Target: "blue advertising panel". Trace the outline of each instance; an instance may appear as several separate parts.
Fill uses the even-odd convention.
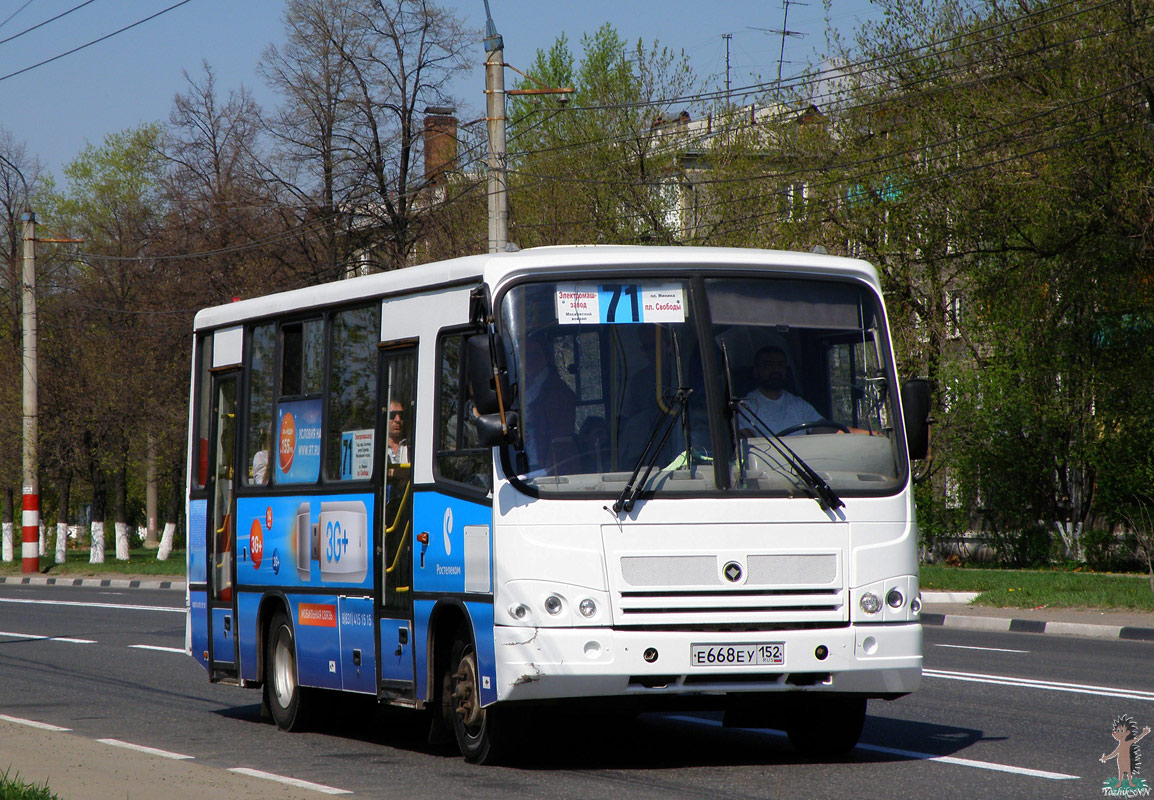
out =
[[[277,412],[278,449],[276,461],[276,482],[281,483],[311,483],[316,481],[319,475],[322,449],[322,402],[320,398],[280,403]]]
[[[342,689],[338,600],[336,595],[308,595],[289,598],[297,652],[298,681],[301,685],[331,689]]]
[[[237,579],[240,584],[257,584],[282,587],[317,585],[353,586],[371,590],[373,583],[373,572],[371,522],[374,517],[374,495],[363,494],[312,496],[243,497],[237,499],[237,538],[240,554],[237,569]]]
[[[207,498],[189,501],[187,547],[187,566],[188,582],[193,583],[204,583],[207,579],[207,546],[206,542],[207,520]]]
[[[492,505],[475,503],[431,492],[420,492],[414,495],[414,530],[428,533],[428,542],[416,541],[413,547],[414,570],[414,590],[422,592],[451,593],[472,592],[491,593],[491,548],[488,535],[492,518]]]

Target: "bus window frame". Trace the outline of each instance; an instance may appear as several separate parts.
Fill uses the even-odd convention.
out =
[[[489,499],[493,491],[492,487],[482,488],[445,476],[440,469],[440,458],[443,452],[486,451],[486,461],[492,482],[493,459],[492,448],[483,447],[459,449],[452,451],[441,451],[442,412],[445,387],[439,377],[444,357],[445,343],[449,338],[458,337],[462,343],[458,366],[457,401],[468,385],[464,340],[472,335],[482,335],[474,325],[445,326],[437,330],[434,349],[435,373],[438,377],[433,399],[434,411],[432,422],[433,430],[433,446],[431,467],[434,483],[449,493],[471,500]]]

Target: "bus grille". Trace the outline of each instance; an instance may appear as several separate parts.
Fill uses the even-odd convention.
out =
[[[775,628],[841,622],[848,619],[847,594],[840,578],[839,559],[836,553],[801,554],[783,553],[775,554],[755,554],[728,560],[712,555],[623,556],[619,559],[621,584],[615,595],[615,623],[624,626],[680,626],[692,628],[725,625],[762,625]]]

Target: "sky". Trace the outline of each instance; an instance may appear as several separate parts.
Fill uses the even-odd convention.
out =
[[[282,0],[0,0],[0,126],[61,181],[63,166],[78,156],[88,143],[99,145],[107,135],[153,121],[167,122],[174,96],[188,88],[184,73],[199,79],[204,61],[213,68],[220,95],[244,85],[267,110],[278,105],[278,96],[266,87],[256,68],[266,46],[283,41]],[[683,0],[571,0],[567,3],[521,0],[490,0],[490,9],[505,46],[505,62],[527,70],[537,50],[549,47],[562,32],[578,56],[581,37],[610,22],[627,42],[641,39],[684,51],[710,88],[724,88],[727,33],[731,85],[736,87],[776,78],[782,45],[782,31],[785,0],[730,0],[724,3]],[[785,37],[783,76],[798,72],[825,47],[825,12],[821,0],[789,0],[787,30],[802,34]],[[479,116],[484,103],[483,48],[479,38],[485,22],[484,0],[440,0],[478,34],[475,71],[455,85],[458,114],[463,120]],[[833,0],[834,22],[845,33],[861,21],[878,19],[882,13],[867,0]],[[519,77],[506,74],[510,85]]]

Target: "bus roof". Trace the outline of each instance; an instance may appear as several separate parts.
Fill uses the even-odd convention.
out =
[[[243,321],[389,295],[412,293],[440,286],[487,282],[493,288],[513,277],[579,269],[629,269],[642,271],[673,266],[680,269],[706,266],[723,269],[761,269],[791,273],[804,273],[853,278],[867,282],[881,294],[876,271],[866,261],[822,254],[742,248],[609,245],[568,245],[539,247],[513,252],[468,256],[278,293],[203,309],[194,316],[195,331],[237,324]]]

